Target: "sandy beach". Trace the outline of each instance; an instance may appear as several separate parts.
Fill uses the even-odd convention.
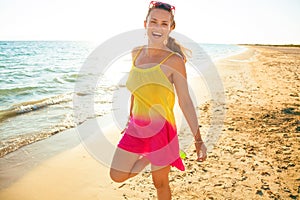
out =
[[[173,199],[293,199],[298,199],[300,195],[300,160],[299,156],[300,148],[300,47],[246,46],[248,50],[244,53],[220,60],[216,65],[224,86],[226,101],[219,104],[226,112],[225,120],[220,120],[218,125],[223,127],[221,136],[210,153],[206,162],[200,163],[195,161],[195,155],[193,145],[187,151],[187,156],[185,160],[186,172],[181,172],[173,168],[170,177]],[[80,144],[55,154],[27,169],[16,177],[14,170],[1,171],[1,181],[15,177],[0,189],[0,199],[7,200],[21,199],[25,200],[42,199],[60,200],[75,199],[95,200],[100,199],[108,200],[121,199],[155,199],[156,194],[152,182],[150,173],[146,171],[122,184],[113,183],[110,179],[108,173],[108,167],[99,162],[86,149]],[[218,116],[219,110],[211,110],[214,100],[208,99],[203,105],[197,105],[200,123],[204,128],[210,125],[212,116]],[[110,133],[109,140],[115,145],[120,137],[119,130],[114,127],[108,127],[106,131]],[[94,140],[93,145],[103,145]],[[9,156],[1,158],[9,160]],[[73,128],[70,132],[76,132]],[[21,165],[16,169],[22,169]]]

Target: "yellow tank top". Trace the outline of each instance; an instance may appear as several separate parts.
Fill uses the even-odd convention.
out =
[[[133,60],[133,62],[126,85],[129,91],[133,94],[134,98],[132,112],[133,118],[138,119],[145,121],[153,119],[162,117],[175,127],[175,122],[173,110],[175,99],[174,89],[172,84],[169,80],[165,74],[161,69],[161,64],[163,64],[168,58],[174,54],[174,52],[171,53],[164,59],[158,64],[152,67],[143,69],[135,66],[135,61],[142,49],[141,47]]]

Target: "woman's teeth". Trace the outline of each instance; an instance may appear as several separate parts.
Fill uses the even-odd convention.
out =
[[[156,32],[152,32],[152,35],[156,37],[161,37],[163,35],[160,33]]]

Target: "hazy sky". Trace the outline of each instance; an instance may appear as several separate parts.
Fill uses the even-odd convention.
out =
[[[120,33],[134,29],[143,28],[143,21],[147,12],[148,6],[150,0],[0,0],[0,40],[89,40],[102,41]],[[177,24],[176,31],[189,37],[195,41],[202,43],[245,43],[300,44],[300,0],[184,0],[165,1],[176,6],[175,20]]]

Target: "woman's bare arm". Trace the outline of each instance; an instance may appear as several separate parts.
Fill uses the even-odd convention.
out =
[[[121,131],[121,134],[124,133],[125,130],[128,125],[130,117],[132,117],[132,110],[134,102],[134,97],[132,93],[131,95],[130,101],[129,114],[128,121],[124,130]],[[132,61],[133,61],[138,50],[138,48],[134,48],[131,53],[132,55]]]
[[[172,78],[176,91],[178,98],[178,102],[181,109],[183,113],[196,140],[201,140],[201,137],[199,129],[198,121],[195,109],[189,93],[187,80],[186,71],[185,65],[182,59],[178,56],[175,58],[173,58],[173,62],[176,63],[173,68]]]
[[[130,117],[132,117],[132,111],[134,99],[134,97],[135,96],[131,95],[130,105],[130,109],[129,114],[130,112]]]
[[[197,154],[197,160],[200,161],[205,161],[207,156],[206,153],[207,150],[205,145],[202,140],[198,123],[198,121],[195,109],[189,93],[187,80],[185,64],[180,56],[174,56],[172,60],[173,63],[171,63],[173,67],[172,78],[176,91],[178,98],[178,102],[181,109],[190,127],[191,131],[193,134],[195,141],[195,146]]]

